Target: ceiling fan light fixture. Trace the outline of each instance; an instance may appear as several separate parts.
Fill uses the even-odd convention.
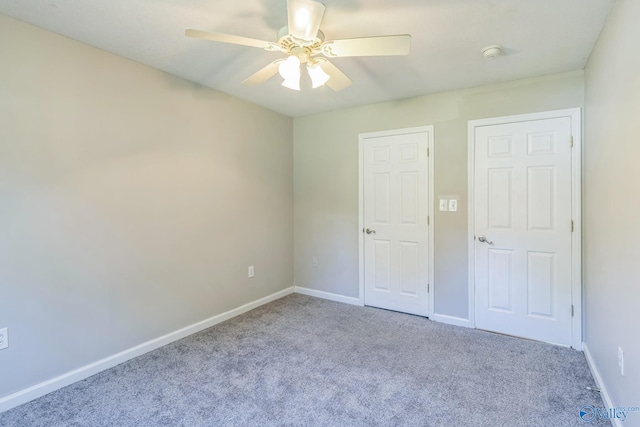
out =
[[[282,86],[283,86],[290,89],[300,91],[300,75],[298,75],[297,78],[295,77],[290,78],[283,81]]]
[[[297,76],[299,79],[300,73],[300,65],[301,63],[299,58],[292,55],[287,58],[286,60],[281,62],[278,68],[279,73],[285,80],[293,78]]]
[[[325,6],[321,3],[311,0],[287,0],[289,31],[290,35],[296,39],[302,45],[309,45],[314,43],[324,14]]]
[[[282,86],[295,90],[300,90],[300,78],[301,74],[300,69],[300,65],[301,63],[299,58],[293,55],[288,57],[285,61],[281,62],[278,68],[279,74],[284,80]]]
[[[295,25],[297,29],[303,28],[303,27],[307,26],[308,23],[310,19],[311,15],[308,9],[304,8],[302,8],[297,10],[294,20]]]
[[[318,63],[308,65],[307,69],[312,82],[312,87],[315,88],[319,87],[325,84],[330,78],[329,74],[324,71]]]
[[[277,34],[277,42],[271,42],[230,34],[187,29],[184,35],[194,38],[263,49],[270,52],[276,52],[287,55],[270,63],[241,82],[246,85],[254,85],[266,82],[279,73],[283,78],[282,85],[293,90],[301,90],[301,65],[306,63],[307,73],[314,89],[326,84],[331,90],[337,92],[350,86],[354,82],[328,59],[339,57],[388,56],[408,55],[410,51],[411,36],[406,34],[364,37],[344,39],[325,40],[324,34],[319,29],[325,10],[324,4],[316,0],[287,0],[287,25],[281,27]],[[307,86],[305,75],[304,87]]]

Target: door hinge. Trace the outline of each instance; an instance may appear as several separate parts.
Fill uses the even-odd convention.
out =
[[[428,146],[426,152],[427,153],[427,157],[429,157],[430,153],[430,150]]]
[[[430,225],[430,216],[428,216],[427,219],[427,225]]]
[[[573,234],[574,230],[574,222],[575,221],[571,220],[571,231]]]
[[[428,284],[428,294],[430,291],[430,284]]]
[[[570,147],[573,148],[574,146],[574,138],[575,137],[571,136],[570,143]]]
[[[571,305],[571,317],[574,317],[574,305]]]

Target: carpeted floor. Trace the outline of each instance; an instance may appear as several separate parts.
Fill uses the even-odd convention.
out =
[[[570,349],[432,322],[424,318],[371,308],[364,308],[293,294],[211,328],[1,414],[0,425],[5,427],[22,426],[301,426],[510,426],[582,426],[587,424],[577,416],[581,405],[603,406],[599,394],[585,389],[594,384],[583,354]],[[589,426],[611,426],[608,422],[596,419]]]

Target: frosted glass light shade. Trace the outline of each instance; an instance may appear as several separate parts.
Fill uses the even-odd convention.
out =
[[[291,55],[284,61],[279,65],[279,73],[285,80],[293,78],[297,75],[299,78],[300,72],[300,61],[298,57]]]
[[[300,75],[298,75],[297,78],[295,77],[289,79],[285,79],[282,84],[282,86],[286,87],[293,90],[300,90]]]
[[[287,2],[289,31],[292,36],[301,41],[312,42],[316,37],[321,23],[325,8],[323,4],[316,1],[308,0],[288,0]]]
[[[283,77],[284,81],[282,84],[285,87],[295,90],[300,90],[300,61],[298,57],[291,55],[284,61],[279,65],[279,74]]]
[[[323,70],[319,64],[308,65],[307,69],[312,82],[312,87],[315,88],[319,87],[325,84],[331,77]]]

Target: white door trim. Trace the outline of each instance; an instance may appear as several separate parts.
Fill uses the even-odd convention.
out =
[[[361,306],[364,306],[365,291],[364,276],[364,233],[363,235],[364,224],[364,145],[366,138],[409,134],[414,133],[427,133],[428,137],[428,148],[429,152],[428,161],[428,166],[429,170],[428,177],[429,194],[428,201],[428,213],[430,220],[428,238],[428,247],[429,257],[428,261],[429,269],[429,283],[428,308],[429,316],[433,314],[434,300],[434,234],[433,230],[434,216],[434,129],[433,125],[424,126],[366,133],[359,134],[358,156],[359,162],[359,209],[358,220],[359,264],[359,301]]]
[[[572,302],[574,309],[574,315],[572,319],[572,330],[571,347],[578,350],[582,349],[582,257],[581,196],[582,188],[581,184],[582,156],[581,152],[582,140],[581,109],[577,108],[536,113],[475,120],[468,121],[468,226],[469,302],[469,317],[472,327],[475,327],[475,285],[474,272],[475,246],[474,242],[475,230],[474,192],[475,160],[475,128],[484,126],[538,120],[569,117],[571,121],[573,141],[572,160],[572,217],[574,224],[574,231],[572,235],[571,261],[572,283]]]

